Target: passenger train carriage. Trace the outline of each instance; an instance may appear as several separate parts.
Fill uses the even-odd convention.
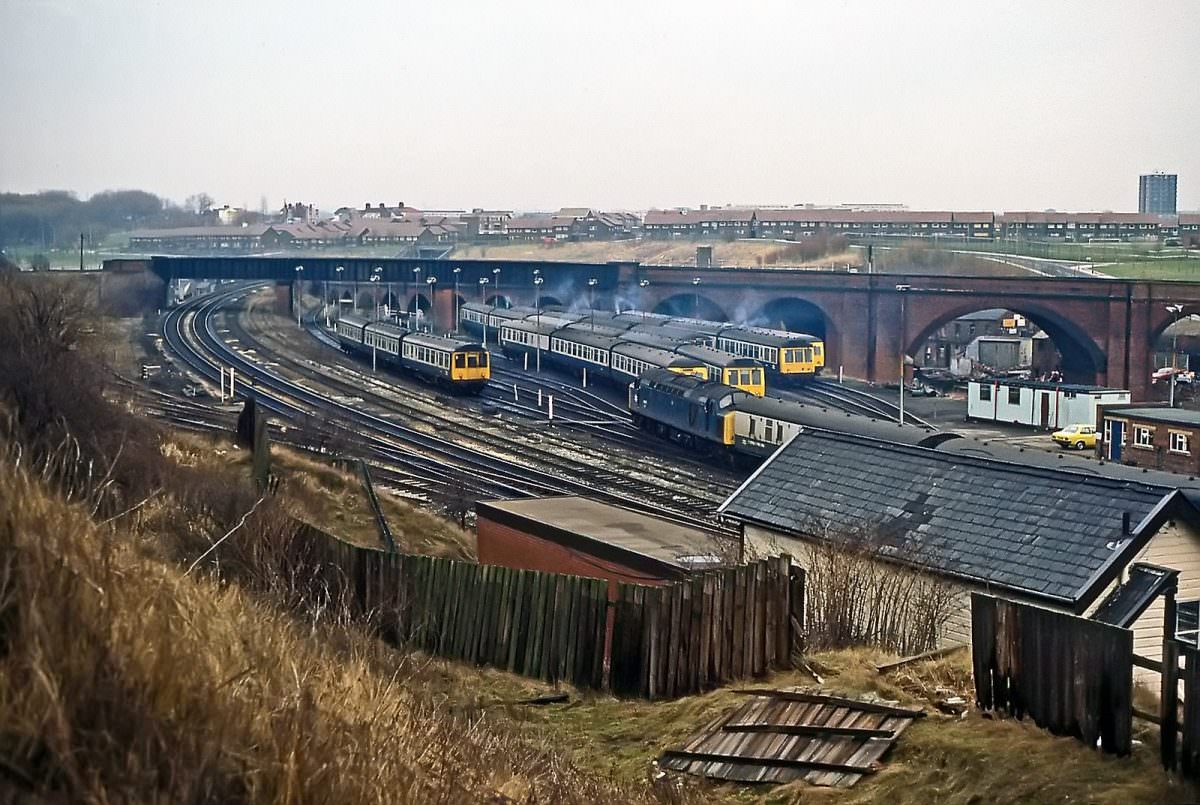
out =
[[[921,446],[933,447],[948,439],[959,438],[956,434],[853,415],[816,406],[773,398],[758,398],[738,389],[657,369],[646,371],[629,389],[628,406],[636,426],[679,443],[701,454],[723,453],[760,458],[769,455],[803,428],[814,428]]]
[[[790,382],[814,377],[823,365],[823,349],[820,349],[820,366],[817,362],[819,340],[812,337],[793,334],[782,334],[750,328],[725,328],[718,333],[713,344],[719,350],[761,361],[775,379]]]
[[[370,357],[386,366],[401,370],[459,393],[479,393],[490,379],[490,355],[481,344],[428,334],[412,332],[387,322],[371,321],[354,313],[341,316],[334,327],[338,340],[344,352]]]

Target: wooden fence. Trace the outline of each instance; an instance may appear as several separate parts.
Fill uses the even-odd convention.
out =
[[[727,683],[736,678],[763,674],[774,668],[791,667],[793,651],[797,650],[803,621],[803,572],[785,555],[742,566],[699,573],[688,581],[661,587],[619,584],[615,604],[611,685],[613,692],[655,699],[693,693]]]
[[[1019,718],[1029,715],[1039,726],[1057,734],[1074,736],[1093,747],[1099,738],[1104,752],[1126,756],[1131,751],[1133,666],[1132,631],[1025,604],[972,593],[972,647],[977,704],[984,710],[1004,710]]]
[[[617,600],[610,604],[609,581],[430,557],[398,554],[354,546],[306,526],[301,536],[315,572],[314,581],[333,595],[342,595],[355,611],[372,614],[385,637],[441,656],[497,667],[530,677],[598,689],[610,686],[615,693],[660,698],[699,692],[735,678],[765,673],[770,668],[789,666],[803,623],[803,575],[786,556],[699,574],[689,580],[660,587],[620,584]]]

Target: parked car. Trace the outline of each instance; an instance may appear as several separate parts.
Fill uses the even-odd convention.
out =
[[[1053,433],[1052,438],[1057,445],[1063,448],[1072,448],[1077,450],[1092,449],[1096,448],[1097,436],[1095,428],[1091,425],[1075,424]]]

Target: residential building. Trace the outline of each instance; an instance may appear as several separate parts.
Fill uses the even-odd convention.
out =
[[[1091,615],[1134,563],[1150,563],[1179,570],[1180,629],[1186,613],[1193,623],[1200,599],[1200,487],[1184,477],[1003,446],[990,455],[975,439],[951,439],[934,448],[898,444],[806,428],[780,449],[718,508],[722,518],[740,525],[747,555],[787,554],[810,574],[806,590],[809,608],[819,603],[821,571],[841,544],[854,552],[854,562],[869,562],[877,576],[887,572],[911,581],[910,596],[930,589],[927,602],[909,599],[896,607],[894,623],[927,625],[933,619],[938,646],[971,644],[971,592],[988,593],[1080,616]],[[1150,658],[1161,657],[1163,610],[1161,599],[1131,624],[1135,653]],[[861,617],[878,615],[867,605]]]
[[[470,240],[486,240],[504,238],[507,234],[507,224],[513,217],[513,212],[509,210],[486,210],[482,208],[475,208],[469,213],[463,215],[462,220],[464,224],[463,236]]]
[[[1173,408],[1166,405],[1137,404],[1133,405],[1103,405],[1098,415],[1102,421],[1098,428],[1100,435],[1098,453],[1107,460],[1141,468],[1160,470],[1200,477],[1200,412]]]
[[[139,230],[128,233],[128,249],[135,252],[151,252],[163,254],[204,251],[214,251],[247,253],[260,250],[263,245],[263,238],[269,228],[265,225],[239,226],[190,227],[150,230]]]
[[[1143,214],[1162,216],[1174,216],[1177,212],[1177,174],[1154,173],[1139,176],[1139,212]]]
[[[1177,223],[1178,235],[1181,245],[1188,247],[1193,247],[1200,246],[1200,213],[1189,213],[1180,215]]]

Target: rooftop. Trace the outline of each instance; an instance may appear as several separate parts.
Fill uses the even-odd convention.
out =
[[[1105,414],[1161,423],[1200,426],[1200,411],[1189,410],[1162,406],[1121,406],[1115,407],[1107,406],[1103,409]]]
[[[476,505],[478,515],[567,547],[577,548],[593,555],[626,563],[640,558],[680,575],[697,566],[709,566],[717,562],[716,547],[711,534],[648,515],[578,496],[562,496],[509,500],[479,501]]]
[[[1010,387],[1017,387],[1050,390],[1058,390],[1077,393],[1128,393],[1128,390],[1101,386],[1045,381],[1022,380],[999,378],[993,378],[989,381],[977,380],[969,380],[970,384],[986,384]]]
[[[1124,519],[1128,514],[1130,526],[1144,522],[1175,491],[1172,485],[1085,474],[805,429],[768,461],[719,509],[730,518],[811,539],[828,527],[835,531],[872,533],[885,556],[944,574],[1052,600],[1078,609],[1101,591],[1103,580],[1134,547],[1136,529],[1125,532]]]

